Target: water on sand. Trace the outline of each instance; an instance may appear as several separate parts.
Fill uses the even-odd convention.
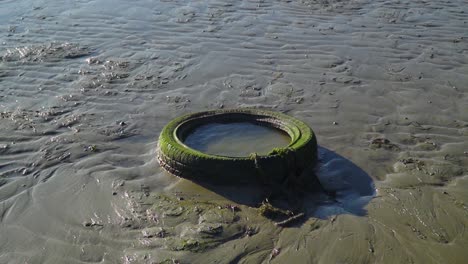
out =
[[[218,263],[465,263],[468,258],[468,110],[468,38],[467,34],[468,6],[464,0],[398,1],[371,0],[328,1],[230,0],[87,0],[69,1],[47,0],[0,0],[0,263],[149,263],[153,262]],[[209,189],[163,173],[156,160],[157,137],[163,126],[173,118],[190,112],[234,107],[256,107],[280,111],[301,119],[312,127],[321,146],[338,154],[321,153],[317,173],[326,191],[307,199],[305,221],[295,228],[281,228],[259,215],[255,208],[246,205],[259,191],[255,189]],[[374,183],[375,199],[371,197],[368,175]],[[233,192],[244,200],[228,199]]]

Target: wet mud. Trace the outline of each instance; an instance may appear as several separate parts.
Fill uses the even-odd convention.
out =
[[[83,0],[65,3],[58,1],[5,0],[0,2],[0,263],[465,263],[467,258],[468,188],[468,78],[467,35],[468,7],[464,1],[230,1],[218,0],[196,1],[140,1]],[[191,112],[234,107],[266,108],[286,113],[304,121],[314,129],[320,146],[318,165],[313,171],[323,189],[301,195],[302,214],[285,212],[277,222],[264,216],[260,209],[264,197],[257,186],[239,188],[204,186],[168,175],[159,166],[156,159],[157,137],[163,126],[174,117]],[[298,216],[285,226],[276,223]]]

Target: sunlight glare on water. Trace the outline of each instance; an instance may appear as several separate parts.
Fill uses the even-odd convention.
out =
[[[467,36],[468,6],[465,0],[441,1],[297,0],[293,1],[85,0],[70,1],[44,0],[0,0],[0,263],[313,263],[467,263],[468,116],[468,45]],[[307,212],[303,224],[285,230],[262,216],[250,201],[263,199],[263,190],[250,186],[209,189],[196,183],[164,173],[157,160],[158,134],[175,117],[197,112],[241,107],[273,110],[298,118],[313,128],[320,148],[318,163],[314,171],[326,193],[307,193],[304,201]],[[208,153],[247,156],[252,152],[267,153],[274,147],[286,147],[288,138],[275,130],[249,124],[227,128],[218,124],[195,136],[194,147]],[[205,210],[193,210],[204,202],[214,200],[222,207],[203,204]]]

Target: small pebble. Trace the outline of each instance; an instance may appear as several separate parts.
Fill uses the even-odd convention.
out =
[[[338,125],[338,122],[334,121],[333,124],[334,125]]]
[[[89,151],[96,152],[97,150],[97,146],[95,145],[89,145],[91,146],[87,146],[85,149],[85,151]]]
[[[254,235],[255,234],[255,230],[253,228],[249,227],[249,229],[248,227],[245,233],[248,237],[250,237]]]
[[[271,257],[272,258],[274,258],[280,254],[280,248],[275,248],[272,250]]]

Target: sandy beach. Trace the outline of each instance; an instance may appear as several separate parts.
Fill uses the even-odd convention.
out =
[[[300,0],[173,0],[80,0],[76,1],[0,0],[0,263],[384,263],[467,263],[468,252],[468,1]],[[253,186],[230,187],[204,186],[167,174],[159,165],[155,154],[159,135],[164,125],[176,116],[197,111],[239,107],[262,108],[282,112],[302,120],[313,128],[319,144],[319,161],[314,171],[325,190],[307,193],[303,198],[305,218],[293,227],[281,227],[259,214],[257,207],[262,198]]]

